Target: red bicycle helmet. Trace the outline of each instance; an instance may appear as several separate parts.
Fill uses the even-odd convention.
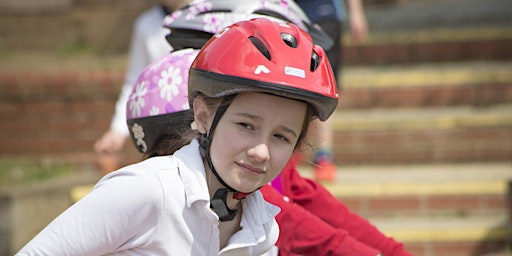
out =
[[[220,97],[245,92],[262,92],[304,101],[310,104],[315,111],[315,115],[323,122],[334,112],[338,102],[338,93],[335,79],[326,55],[322,48],[313,44],[312,39],[307,33],[294,24],[277,22],[266,18],[257,18],[236,23],[224,29],[211,38],[198,54],[189,71],[189,102],[192,106],[193,98],[200,92],[210,97]]]

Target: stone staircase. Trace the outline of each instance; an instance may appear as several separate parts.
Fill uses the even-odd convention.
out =
[[[346,65],[343,69],[341,103],[334,117],[335,140],[334,153],[339,169],[337,181],[325,184],[327,188],[354,211],[369,219],[385,233],[403,242],[410,251],[419,256],[465,256],[510,254],[510,195],[512,175],[512,28],[510,19],[503,18],[512,13],[512,5],[504,1],[418,1],[398,1],[392,5],[372,6],[367,10],[370,26],[375,25],[367,42],[362,45],[353,45],[348,40],[344,50]],[[311,166],[305,163],[301,170],[305,176],[311,175]],[[457,11],[446,11],[457,5]]]
[[[510,181],[512,177],[512,33],[512,3],[508,0],[383,0],[373,0],[367,10],[371,33],[368,41],[361,45],[354,45],[347,39],[343,52],[346,65],[342,72],[342,91],[340,105],[334,116],[335,140],[334,154],[339,170],[336,182],[325,184],[330,191],[354,211],[369,219],[387,234],[403,242],[410,251],[419,256],[472,256],[506,252],[511,245],[510,220]],[[97,171],[100,167],[97,163],[124,165],[140,160],[140,156],[128,142],[121,154],[102,160],[92,152],[92,144],[107,128],[122,81],[125,56],[107,55],[68,57],[20,52],[5,54],[4,46],[11,44],[21,47],[36,40],[16,41],[14,36],[0,42],[0,126],[0,156],[4,158],[36,158],[48,161],[73,163],[82,169]],[[96,23],[113,25],[107,21],[113,17],[105,11],[109,4],[124,5],[124,1],[66,1],[71,6],[77,3],[79,8],[66,8],[58,20],[72,20],[81,27],[65,26],[71,32],[58,35],[88,40],[87,35],[115,34],[104,32],[110,26],[102,26],[102,33],[93,33]],[[32,22],[19,22],[19,15],[9,14],[0,19],[8,21],[0,30],[11,29],[6,24],[21,24],[24,29]],[[124,9],[133,18],[139,7],[130,5]],[[303,165],[300,172],[310,177],[311,165]],[[39,13],[40,25],[56,10],[49,13]],[[48,36],[39,47],[56,44]],[[90,15],[99,18],[97,23],[83,22]],[[116,13],[115,21],[127,29],[126,23]],[[103,38],[93,45],[105,45],[108,40]],[[33,38],[38,33],[24,33],[25,38]],[[79,197],[85,191],[73,192],[73,197]],[[10,30],[6,35],[18,35]],[[42,32],[54,27],[47,25]],[[148,5],[141,0],[137,4]]]

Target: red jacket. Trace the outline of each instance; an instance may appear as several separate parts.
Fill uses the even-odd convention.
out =
[[[318,183],[300,176],[292,159],[280,174],[282,194],[269,184],[261,188],[262,193],[267,201],[280,207],[282,211],[275,217],[280,227],[280,235],[277,244],[281,256],[290,255],[312,255],[375,256],[381,253],[386,256],[412,256],[412,254],[406,251],[402,244],[384,235],[374,226],[358,215],[352,212],[340,201]]]

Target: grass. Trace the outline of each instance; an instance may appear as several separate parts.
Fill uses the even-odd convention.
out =
[[[0,159],[0,188],[16,186],[29,184],[64,176],[70,175],[73,173],[73,169],[70,165],[53,163],[50,161],[45,160],[37,161],[33,159]]]

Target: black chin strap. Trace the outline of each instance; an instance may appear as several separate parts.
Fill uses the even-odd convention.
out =
[[[226,221],[230,221],[234,219],[238,211],[237,209],[230,209],[227,205],[226,201],[227,199],[227,195],[229,192],[229,190],[225,188],[219,188],[215,193],[210,203],[210,207],[213,208],[219,217],[219,220],[222,222]]]
[[[225,188],[218,189],[211,200],[210,206],[216,213],[219,217],[220,222],[229,221],[234,219],[238,211],[237,209],[230,209],[227,205],[227,194],[230,192],[234,192],[233,199],[243,199],[249,194],[247,193],[240,192],[228,185],[220,176],[214,167],[209,153],[214,131],[219,121],[236,95],[232,95],[225,97],[217,110],[207,135],[201,134],[199,139],[201,156],[205,159],[211,171],[217,179]]]

